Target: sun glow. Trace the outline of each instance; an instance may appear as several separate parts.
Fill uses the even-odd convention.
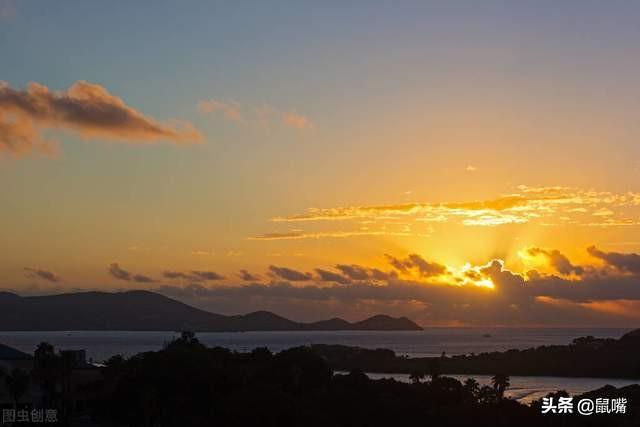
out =
[[[489,289],[495,289],[494,282],[481,271],[491,264],[477,266],[467,262],[459,268],[448,266],[448,271],[450,271],[454,282],[460,286],[474,286]]]

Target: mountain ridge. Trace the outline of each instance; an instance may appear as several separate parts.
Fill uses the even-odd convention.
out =
[[[97,330],[162,331],[192,330],[199,332],[283,331],[380,330],[394,331],[423,330],[420,326],[405,317],[395,318],[384,315],[378,315],[356,322],[351,322],[338,318],[306,323],[294,321],[268,311],[257,311],[241,315],[223,315],[203,310],[155,292],[144,290],[133,290],[115,293],[94,291],[38,296],[22,296],[8,292],[0,292],[0,330],[9,331]]]

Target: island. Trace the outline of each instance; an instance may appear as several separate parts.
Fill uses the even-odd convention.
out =
[[[87,292],[25,297],[6,292],[0,292],[0,330],[9,331],[63,331],[67,330],[122,331],[175,331],[190,330],[200,332],[279,331],[342,331],[350,330],[369,331],[420,331],[421,327],[406,317],[395,318],[384,315],[377,315],[358,322],[351,322],[338,318],[309,323],[297,322],[267,311],[259,311],[243,315],[233,315],[229,316],[213,313],[196,308],[152,291],[137,290],[122,292]]]
[[[482,375],[492,375],[498,372],[504,372],[510,375],[538,376],[588,377],[640,379],[640,329],[626,334],[619,339],[603,339],[590,336],[577,338],[567,345],[547,345],[522,350],[514,349],[502,352],[489,352],[478,354],[458,355],[434,357],[408,357],[400,355],[389,349],[369,349],[339,345],[316,344],[312,346],[313,351],[324,359],[334,370],[345,371],[359,369],[373,373],[397,373],[431,375],[435,374]]]

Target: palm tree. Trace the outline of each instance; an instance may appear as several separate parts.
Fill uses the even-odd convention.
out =
[[[492,377],[492,381],[493,387],[499,399],[503,399],[505,390],[510,386],[510,379],[508,375],[499,373]]]

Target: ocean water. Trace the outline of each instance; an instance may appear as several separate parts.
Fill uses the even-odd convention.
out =
[[[544,345],[567,345],[576,337],[591,335],[602,338],[618,338],[631,329],[609,328],[429,328],[423,331],[322,331],[198,333],[197,338],[208,346],[221,346],[240,351],[249,351],[257,347],[266,347],[276,352],[290,347],[312,344],[339,344],[369,348],[385,348],[394,350],[398,354],[415,357],[426,356],[439,356],[444,352],[448,355],[465,354],[528,348]],[[38,332],[0,332],[0,342],[27,352],[33,352],[38,343],[47,341],[59,349],[85,349],[88,356],[98,363],[116,354],[128,356],[141,352],[157,350],[179,334],[172,332],[72,331]]]
[[[552,392],[560,390],[565,390],[571,395],[577,395],[609,385],[616,387],[623,387],[628,385],[640,383],[640,379],[636,380],[597,378],[548,377],[536,376],[538,377],[524,376],[510,376],[510,386],[505,393],[506,397],[528,404]],[[446,375],[455,378],[462,382],[469,377],[475,378],[481,386],[486,385],[491,385],[491,376],[487,375]],[[410,382],[408,375],[402,374],[383,374],[369,373],[367,374],[371,379],[392,378],[398,381],[406,382]]]
[[[618,338],[631,329],[611,328],[429,328],[423,331],[350,331],[203,333],[196,334],[200,341],[209,346],[222,346],[238,351],[249,351],[257,347],[266,347],[276,352],[290,347],[312,344],[339,344],[369,348],[389,348],[400,354],[414,357],[427,356],[439,356],[444,352],[449,355],[502,351],[510,349],[522,349],[544,345],[568,345],[574,338],[589,335],[602,338]],[[51,343],[58,349],[86,349],[88,357],[97,362],[101,362],[116,354],[130,356],[140,352],[158,350],[179,334],[172,332],[73,331],[37,332],[0,332],[0,342],[31,353],[42,340]],[[640,382],[640,381],[598,378],[527,377],[511,376],[511,386],[505,395],[526,403],[562,388],[573,395],[596,389],[608,384],[618,387]],[[373,378],[392,377],[401,381],[408,381],[408,376],[400,374],[368,374]],[[473,375],[482,384],[490,384],[490,376]],[[462,381],[469,376],[454,376]]]

